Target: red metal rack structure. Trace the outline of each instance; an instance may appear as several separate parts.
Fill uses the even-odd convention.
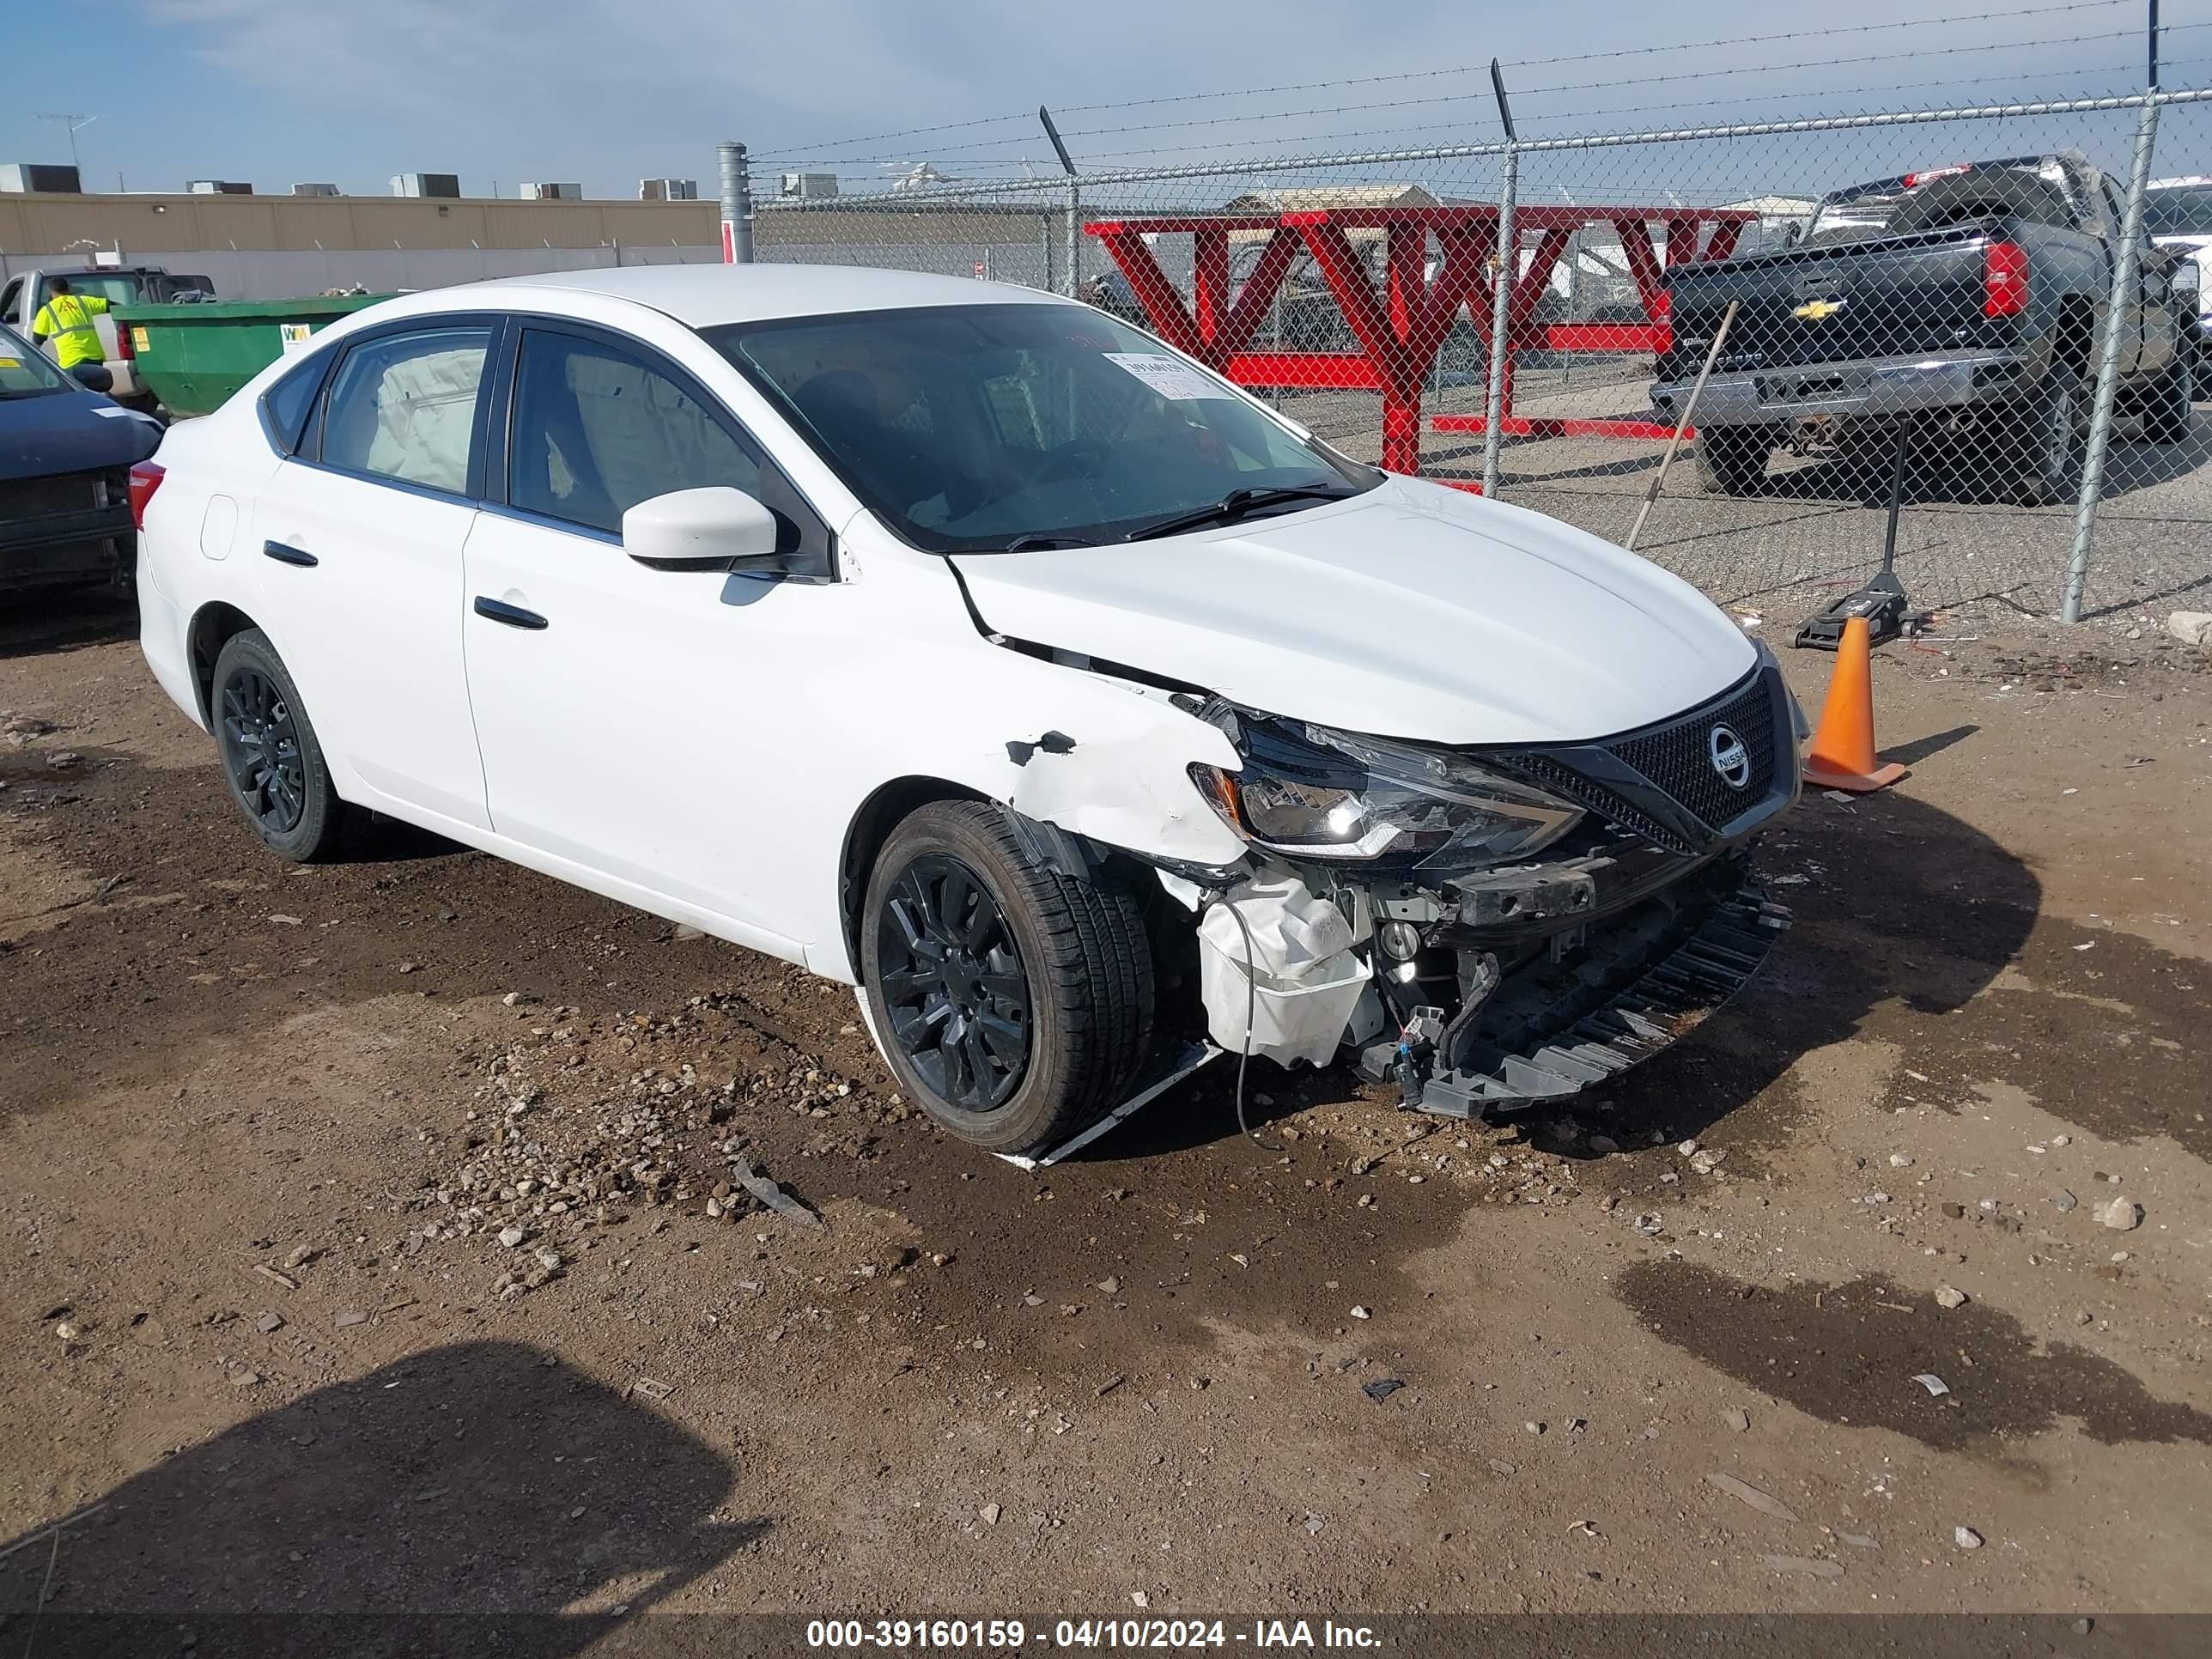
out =
[[[1125,275],[1156,334],[1243,386],[1380,391],[1383,396],[1382,466],[1403,474],[1419,471],[1423,385],[1462,305],[1486,337],[1498,216],[1496,204],[1390,206],[1095,221],[1085,226]],[[1666,438],[1673,428],[1643,421],[1528,419],[1511,416],[1513,356],[1529,348],[1571,352],[1662,351],[1671,343],[1665,270],[1676,264],[1728,258],[1754,212],[1734,210],[1533,204],[1516,207],[1516,226],[1537,238],[1508,302],[1503,435]],[[1607,227],[1616,234],[1646,319],[1644,324],[1536,324],[1535,308],[1577,230]],[[1254,350],[1253,344],[1299,252],[1309,252],[1361,349],[1356,352]],[[1146,239],[1164,233],[1194,236],[1194,290],[1189,304],[1162,270]],[[1264,234],[1261,253],[1231,302],[1231,237]],[[1382,233],[1384,276],[1379,293],[1351,235],[1358,231]],[[1484,416],[1437,416],[1433,430],[1483,432]],[[1442,252],[1432,276],[1427,273],[1431,235]]]

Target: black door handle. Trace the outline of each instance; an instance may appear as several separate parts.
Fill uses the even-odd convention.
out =
[[[545,629],[549,625],[549,620],[543,615],[483,596],[477,596],[472,605],[477,615],[507,625],[534,631]]]
[[[319,564],[317,556],[305,550],[273,540],[265,540],[263,550],[265,556],[274,560],[302,568],[313,568]]]

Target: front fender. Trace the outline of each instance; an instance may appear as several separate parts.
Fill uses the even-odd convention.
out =
[[[811,969],[848,982],[855,977],[844,925],[846,890],[866,873],[851,862],[890,825],[869,822],[884,805],[953,795],[992,800],[1046,824],[1142,857],[1212,867],[1237,863],[1248,849],[1201,796],[1188,769],[1196,762],[1236,771],[1242,764],[1227,737],[1152,689],[1008,648],[977,634],[964,615],[944,618],[943,568],[918,568],[878,558],[868,569],[869,603],[887,605],[910,620],[903,635],[872,637],[868,684],[928,686],[908,708],[839,702],[824,674],[816,706],[840,708],[834,736],[806,763],[840,831],[834,838],[796,837],[791,846],[805,866],[787,896],[794,913],[769,924],[807,943]]]

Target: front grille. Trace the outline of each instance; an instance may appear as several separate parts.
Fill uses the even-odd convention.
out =
[[[101,474],[88,471],[0,482],[0,520],[23,520],[95,511],[105,504],[101,496]]]
[[[1644,813],[1613,792],[1586,778],[1568,767],[1540,752],[1514,755],[1512,765],[1529,780],[1571,801],[1600,817],[1670,852],[1688,853],[1695,850],[1684,838]]]
[[[1661,726],[1600,744],[1550,750],[1494,751],[1484,757],[1581,806],[1595,816],[1666,850],[1684,854],[1701,853],[1706,838],[1662,821],[1656,802],[1606,764],[1607,759],[1628,768],[1713,833],[1771,798],[1777,786],[1777,700],[1769,683],[1769,669],[1713,703]],[[1711,730],[1724,723],[1741,738],[1749,758],[1750,772],[1742,789],[1732,788],[1713,767],[1710,745]]]
[[[1775,740],[1773,703],[1763,673],[1727,701],[1698,711],[1671,725],[1605,745],[1609,750],[1716,831],[1766,798],[1774,783]],[[1750,758],[1750,776],[1741,788],[1732,787],[1711,763],[1711,732],[1717,725],[1726,725],[1742,741]]]

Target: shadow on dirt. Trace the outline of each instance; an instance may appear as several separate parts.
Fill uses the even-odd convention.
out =
[[[1968,723],[1894,746],[1883,751],[1883,759],[1911,766],[1917,765],[1926,759],[1979,732],[1982,728],[1977,724]]]
[[[1777,1288],[1742,1282],[1685,1260],[1653,1260],[1630,1265],[1616,1281],[1620,1298],[1662,1340],[1742,1382],[1828,1423],[1892,1430],[1938,1449],[1997,1449],[2009,1438],[2047,1433],[2070,1418],[2100,1444],[2144,1442],[2212,1443],[2212,1417],[2187,1405],[2158,1401],[2135,1376],[2111,1360],[2067,1343],[2044,1347],[2011,1316],[1978,1300],[1945,1312],[1925,1293],[1906,1290],[1877,1275],[1833,1286],[1799,1282]],[[1935,1375],[1950,1391],[1935,1396],[1915,1377]]]
[[[1748,496],[1769,500],[1840,501],[1875,507],[1887,507],[1893,459],[1885,442],[1875,452],[1816,454],[1795,465],[1775,464]],[[1916,446],[1907,462],[1903,495],[1905,504],[1999,505],[2017,503],[2016,471],[1994,465],[1987,453],[1932,441]],[[2116,434],[2108,453],[2100,499],[2115,500],[2189,476],[2212,459],[2212,428],[2200,426],[2185,441],[2169,445],[2133,441],[2124,427]],[[2051,510],[2070,516],[2074,503],[2068,498]]]
[[[0,1649],[48,1656],[145,1652],[222,1654],[576,1653],[600,1639],[625,1613],[644,1612],[762,1537],[769,1523],[717,1518],[735,1485],[732,1463],[691,1433],[532,1347],[497,1341],[441,1346],[300,1398],[199,1443],[118,1486],[67,1524],[0,1547]]]
[[[135,599],[103,588],[14,596],[0,599],[0,659],[37,655],[137,639],[140,625]]]

